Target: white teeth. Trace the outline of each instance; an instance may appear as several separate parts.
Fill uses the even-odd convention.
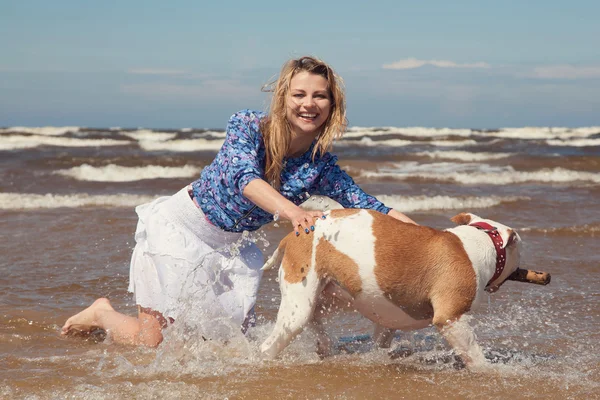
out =
[[[318,115],[316,114],[310,114],[306,113],[302,113],[298,115],[301,117],[308,118],[314,118]]]

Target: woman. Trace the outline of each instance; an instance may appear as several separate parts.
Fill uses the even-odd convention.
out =
[[[229,121],[225,142],[213,162],[203,170],[200,179],[171,197],[164,197],[136,208],[139,218],[135,237],[136,243],[131,262],[129,291],[133,292],[138,309],[138,318],[121,314],[114,310],[107,299],[98,299],[91,306],[67,320],[61,332],[66,335],[73,330],[90,330],[93,326],[106,330],[114,342],[156,346],[163,340],[162,329],[179,318],[187,319],[195,309],[207,322],[225,318],[245,330],[255,304],[264,256],[256,246],[242,239],[242,232],[255,230],[274,220],[274,215],[291,222],[297,236],[312,231],[315,218],[325,217],[321,211],[308,211],[298,206],[311,194],[327,195],[347,208],[367,208],[374,209],[406,222],[414,223],[409,217],[386,206],[360,189],[348,175],[337,166],[337,157],[328,152],[334,139],[340,137],[346,128],[345,99],[340,79],[328,65],[312,56],[287,61],[278,78],[269,88],[273,93],[269,114],[247,110],[236,113]]]

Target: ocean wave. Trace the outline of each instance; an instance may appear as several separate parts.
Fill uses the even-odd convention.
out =
[[[510,153],[498,153],[480,152],[480,153],[461,151],[434,151],[432,152],[423,152],[415,153],[415,155],[424,156],[436,159],[445,159],[467,161],[478,161],[493,160],[505,158],[512,156]]]
[[[490,136],[494,136],[502,138],[522,139],[527,140],[550,139],[561,139],[582,138],[590,136],[600,132],[600,127],[591,127],[568,128],[564,127],[533,127],[511,128],[502,128],[489,134]]]
[[[515,171],[512,166],[498,166],[482,163],[466,163],[444,161],[440,162],[426,163],[415,161],[405,161],[407,162],[387,163],[377,167],[375,171],[360,170],[350,167],[349,170],[365,176],[375,176],[379,175],[383,177],[406,176],[418,176],[424,174],[439,174],[443,176],[453,172],[478,173],[484,172],[489,173],[510,173]]]
[[[194,138],[202,138],[208,136],[214,137],[222,139],[225,139],[226,135],[226,131],[224,131],[205,130],[207,131],[199,132],[194,132],[191,136]]]
[[[585,138],[600,133],[600,126],[570,128],[564,127],[507,127],[495,129],[436,128],[426,127],[396,127],[392,126],[380,127],[366,127],[354,126],[348,128],[344,134],[344,138],[378,137],[388,135],[401,135],[416,138],[438,138],[484,136],[511,139],[537,140],[542,139],[560,139],[564,140],[581,138]],[[44,127],[30,127],[17,126],[13,127],[0,128],[0,133],[25,133],[43,136],[59,136],[69,133],[76,133],[86,128],[75,126],[54,127],[50,126]],[[106,129],[113,132],[119,132],[133,137],[142,135],[154,135],[165,133],[159,130],[140,128],[134,131],[127,131],[120,127],[111,127]],[[209,131],[202,129],[204,135],[210,135],[220,137],[225,137],[225,131]],[[184,133],[194,132],[197,128],[184,128],[177,131]]]
[[[13,150],[30,148],[34,148],[40,146],[75,147],[91,147],[112,146],[129,145],[131,142],[123,140],[107,139],[85,139],[50,136],[32,136],[12,135],[10,136],[4,136],[0,137],[0,150]]]
[[[433,210],[455,210],[466,211],[474,209],[489,208],[497,206],[506,203],[529,200],[529,197],[499,197],[495,196],[483,197],[460,197],[438,196],[415,196],[407,197],[392,195],[382,195],[377,197],[381,201],[389,207],[401,210],[404,212],[409,212]]]
[[[436,128],[417,127],[349,127],[343,137],[381,136],[380,135],[398,134],[416,137],[436,137],[459,136],[467,137],[473,135],[473,130],[469,129]]]
[[[0,136],[0,150],[12,150],[32,148],[43,145],[69,147],[90,147],[138,144],[142,150],[151,151],[191,152],[196,151],[218,151],[222,146],[226,133],[222,131],[190,131],[185,133],[174,131],[162,131],[149,129],[125,130],[115,128],[115,130],[92,130],[76,127],[66,127],[26,128],[0,128],[0,134],[5,133],[9,134]],[[485,144],[489,146],[502,139],[539,140],[550,146],[564,146],[579,147],[600,146],[600,139],[591,136],[599,133],[600,129],[591,127],[574,129],[560,128],[518,128],[494,131],[484,131],[453,129],[430,129],[422,128],[411,130],[400,128],[350,128],[340,140],[336,141],[334,145],[343,147],[392,148],[411,146],[432,146],[441,148],[474,146],[481,143],[481,138],[486,137]],[[453,158],[462,157],[466,160],[477,160],[476,156],[472,158],[456,153]],[[114,136],[130,138],[132,140],[118,140]],[[97,138],[99,134],[107,135],[107,138]],[[74,137],[62,136],[68,133]],[[27,136],[18,133],[27,133]],[[403,135],[394,137],[390,135]]]
[[[568,128],[564,127],[537,127],[503,128],[487,130],[471,129],[441,128],[411,127],[350,127],[344,135],[345,138],[374,137],[385,135],[401,135],[419,138],[452,137],[470,137],[474,136],[493,137],[504,139],[538,140],[543,139],[564,139],[585,138],[600,133],[600,127],[594,126],[589,127]]]
[[[343,139],[336,142],[336,145],[340,146],[375,147],[400,147],[412,145],[426,145],[442,147],[458,147],[476,145],[476,141],[471,139],[463,140],[443,140],[423,141],[419,141],[399,139],[394,139],[374,140],[370,137],[363,137],[359,140],[345,140]]]
[[[0,128],[0,134],[5,133],[26,133],[38,135],[51,136],[59,136],[69,132],[78,132],[81,128],[76,126],[54,127],[18,127]]]
[[[134,207],[154,200],[157,196],[124,194],[104,195],[90,195],[85,193],[69,195],[46,194],[0,193],[0,209],[5,210],[52,209],[65,207],[69,208],[92,207]],[[377,198],[389,207],[402,210],[404,212],[409,212],[435,210],[458,210],[463,211],[482,208],[489,208],[505,203],[530,200],[526,197],[499,197],[495,196],[481,197],[418,196],[378,195]],[[301,205],[304,209],[320,210],[341,209],[341,205],[328,197],[320,196],[314,196]]]
[[[202,169],[196,166],[186,165],[182,167],[167,167],[155,165],[151,165],[142,167],[127,167],[111,164],[100,167],[95,167],[88,164],[83,164],[79,166],[53,172],[56,174],[70,177],[80,181],[109,182],[129,182],[147,179],[182,178],[189,178],[197,176]]]
[[[414,141],[398,139],[376,140],[376,141],[369,137],[363,137],[359,140],[346,140],[342,139],[337,141],[335,145],[342,146],[351,146],[370,147],[383,146],[396,147],[400,147],[410,145],[416,143]]]
[[[462,140],[460,141],[450,140],[445,141],[443,140],[437,140],[426,142],[418,142],[414,144],[426,144],[441,147],[455,147],[470,146],[475,145],[478,143],[474,140],[470,139],[466,140]]]
[[[122,134],[138,141],[162,142],[174,139],[178,136],[193,139],[205,139],[208,137],[223,139],[227,136],[224,131],[203,130],[200,133],[191,128],[185,128],[178,131],[181,133],[185,133],[187,135],[180,135],[178,132],[172,131],[165,132],[148,129],[140,129],[133,131],[127,131],[119,132]]]
[[[43,195],[39,194],[11,193],[0,193],[0,209],[5,210],[20,210],[65,208],[96,207],[134,207],[154,200],[157,196],[135,195],[128,194],[106,195],[89,195],[84,193],[73,195],[58,195],[49,193]]]
[[[0,150],[14,150],[34,148],[40,146],[73,147],[81,148],[90,147],[116,146],[138,144],[140,148],[146,151],[161,151],[184,152],[201,151],[205,150],[214,151],[218,151],[222,146],[224,140],[220,139],[210,140],[202,138],[171,140],[178,134],[166,132],[155,132],[147,130],[139,130],[131,132],[126,131],[118,133],[133,139],[133,141],[112,139],[108,138],[96,139],[81,137],[74,138],[70,137],[25,135],[12,135],[0,136]]]
[[[415,162],[406,162],[383,168],[376,171],[368,171],[362,170],[353,172],[365,178],[391,178],[400,180],[415,179],[422,179],[446,182],[455,182],[465,184],[484,184],[499,185],[534,182],[553,183],[588,182],[600,183],[600,174],[592,172],[577,171],[560,168],[549,169],[547,168],[536,171],[517,171],[510,166],[493,166],[485,164],[461,164],[447,163],[419,164]]]
[[[590,236],[594,237],[600,234],[600,223],[594,223],[590,224],[562,227],[552,227],[548,228],[534,227],[527,227],[519,229],[520,232],[524,232],[540,234],[551,236],[565,236],[569,237]]]
[[[459,210],[464,211],[483,208],[490,208],[505,203],[530,200],[528,197],[499,197],[495,196],[477,197],[421,196],[378,195],[375,197],[389,207],[407,212],[425,211],[432,210]],[[340,204],[329,198],[321,196],[314,196],[301,205],[305,209],[326,211],[326,210],[343,208]]]
[[[568,139],[566,140],[546,140],[546,144],[553,146],[560,146],[581,147],[587,147],[600,146],[600,139]]]
[[[143,141],[139,142],[139,146],[146,151],[164,151],[183,152],[204,151],[208,150],[213,151],[218,151],[222,146],[223,140],[192,139],[186,139],[184,140],[174,140],[161,142],[155,141]]]
[[[121,134],[136,140],[139,141],[149,141],[154,142],[159,141],[164,141],[172,139],[176,137],[178,133],[166,132],[155,131],[144,129],[133,131],[127,131],[121,132]]]

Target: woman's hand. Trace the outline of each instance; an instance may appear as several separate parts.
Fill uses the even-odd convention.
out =
[[[291,202],[270,186],[268,183],[261,179],[255,179],[248,183],[243,193],[247,198],[262,209],[274,215],[279,215],[280,218],[290,221],[297,236],[303,233],[309,233],[314,230],[314,223],[316,219],[325,217],[323,211],[305,210]]]
[[[323,211],[305,210],[298,206],[294,206],[294,208],[290,207],[290,209],[283,212],[283,215],[280,214],[283,218],[288,220],[291,222],[296,235],[296,236],[300,236],[301,232],[307,234],[315,230],[314,224],[317,219],[325,218]]]

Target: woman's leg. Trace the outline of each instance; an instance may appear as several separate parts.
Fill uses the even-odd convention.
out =
[[[157,346],[163,341],[162,328],[167,327],[167,321],[161,314],[155,311],[143,308],[138,306],[138,317],[127,316],[114,310],[107,298],[99,298],[92,305],[67,320],[61,331],[61,335],[67,335],[73,330],[85,331],[90,330],[94,327],[98,327],[108,332],[115,343],[125,344],[142,345],[153,347]]]

